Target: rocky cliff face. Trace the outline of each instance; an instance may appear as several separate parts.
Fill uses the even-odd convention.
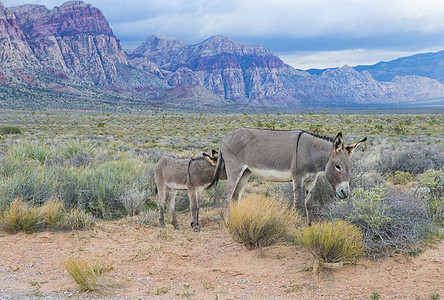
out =
[[[31,71],[36,67],[39,68],[39,62],[35,57],[27,41],[25,34],[22,30],[13,12],[7,8],[6,9],[0,1],[0,84],[9,80],[12,83],[19,83],[23,80],[29,83],[36,81]]]
[[[155,35],[147,38],[145,42],[132,53],[132,64],[137,66],[137,60],[143,57],[156,63],[163,71],[163,76],[171,86],[188,85],[199,85],[204,86],[220,97],[233,100],[242,104],[256,104],[273,103],[274,99],[294,99],[293,94],[285,89],[285,85],[280,76],[292,76],[302,72],[297,71],[287,65],[269,51],[259,46],[249,46],[235,42],[223,36],[214,36],[201,43],[194,45],[188,45],[171,37],[160,35]]]
[[[113,33],[101,11],[80,1],[71,1],[49,11],[42,5],[24,5],[11,8],[12,12],[16,17],[20,26],[26,34],[28,42],[36,57],[45,67],[49,72],[62,77],[74,76],[106,87],[117,85],[117,76],[116,63],[127,64],[127,58],[121,45]]]
[[[161,79],[162,75],[156,66],[148,62],[140,63],[144,66],[139,69],[132,67],[120,42],[113,33],[106,19],[100,10],[81,1],[70,1],[49,11],[44,5],[23,5],[10,8],[6,10],[14,21],[9,23],[13,24],[21,34],[20,39],[27,46],[28,52],[20,52],[27,53],[47,72],[63,79],[81,80],[102,87],[122,93],[149,98],[156,96],[164,92],[168,85]],[[15,55],[18,61],[23,61]]]

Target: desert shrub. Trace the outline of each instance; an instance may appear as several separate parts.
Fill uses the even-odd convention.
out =
[[[0,133],[4,135],[17,134],[21,134],[22,132],[20,128],[16,126],[5,126],[1,128]]]
[[[67,165],[41,165],[36,161],[22,161],[10,157],[0,162],[0,182],[2,187],[0,191],[0,207],[7,207],[16,197],[20,197],[35,204],[42,204],[52,197],[62,199],[68,207],[78,207],[97,216],[105,218],[118,217],[127,214],[120,198],[129,187],[134,187],[140,190],[146,190],[148,196],[154,193],[154,178],[151,164],[142,164],[138,161],[123,157],[115,161],[109,161],[97,166],[89,165],[83,168],[77,168]]]
[[[32,206],[21,198],[17,198],[10,203],[9,209],[3,212],[0,220],[0,224],[3,229],[4,230],[9,233],[16,233],[20,231],[27,233],[31,233],[36,231],[42,220],[41,214],[38,208]]]
[[[444,164],[444,158],[443,151],[439,146],[433,145],[425,145],[420,142],[412,142],[414,143],[402,144],[399,146],[380,146],[380,157],[376,164],[376,169],[385,174],[391,174],[397,171],[409,172],[413,174],[419,174],[428,169],[440,169]]]
[[[444,171],[428,170],[419,176],[419,181],[420,185],[417,190],[416,194],[423,199],[427,210],[428,217],[434,221],[441,226],[444,226]]]
[[[132,188],[126,189],[124,193],[120,198],[120,200],[131,217],[139,214],[140,213],[145,202],[147,198],[147,194],[145,190],[138,190],[137,188],[133,187]]]
[[[413,177],[412,173],[408,172],[398,171],[398,170],[393,173],[395,174],[388,174],[386,179],[396,185],[404,185],[415,180],[414,175]]]
[[[226,225],[229,232],[235,240],[245,245],[249,249],[268,246],[284,241],[288,237],[290,226],[294,226],[299,220],[299,216],[294,210],[289,211],[287,206],[283,205],[280,201],[256,195],[243,197],[240,201],[230,203],[229,212],[226,218]]]
[[[70,257],[65,263],[65,267],[67,271],[71,276],[82,291],[93,291],[97,289],[97,285],[99,277],[103,275],[103,268],[96,262],[87,261],[80,258],[76,258]]]
[[[414,247],[420,245],[424,237],[432,230],[434,230],[434,226],[427,216],[426,210],[421,200],[410,195],[400,194],[399,192],[386,190],[384,187],[377,187],[370,190],[356,189],[353,193],[350,200],[344,200],[330,203],[323,212],[324,217],[328,220],[344,220],[357,226],[362,231],[366,250],[368,255],[373,258],[382,257],[397,252],[408,252]]]
[[[296,241],[302,246],[308,249],[310,253],[314,256],[315,261],[319,261],[322,263],[337,263],[341,262],[354,263],[357,259],[357,258],[365,253],[362,234],[358,227],[343,221],[339,221],[337,222],[322,222],[305,228],[296,235]]]
[[[7,154],[10,157],[19,161],[23,161],[27,159],[28,158],[27,153],[27,148],[26,146],[22,144],[18,144],[8,149]]]
[[[20,198],[17,198],[9,204],[9,208],[4,211],[0,217],[0,225],[6,232],[13,233],[21,231],[29,233],[45,229],[62,230],[71,229],[90,229],[94,224],[94,218],[85,212],[79,210],[78,208],[67,210],[62,200],[52,198],[43,205],[39,206],[33,204]]]
[[[390,128],[395,134],[399,135],[403,135],[407,134],[409,130],[408,129],[408,125],[412,124],[411,123],[404,121],[399,121],[392,125],[392,127]]]

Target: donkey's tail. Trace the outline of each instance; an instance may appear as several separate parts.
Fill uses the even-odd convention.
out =
[[[219,180],[220,174],[222,167],[223,163],[223,159],[221,150],[219,148],[219,154],[217,162],[216,170],[211,183],[210,184],[206,189],[210,189],[213,185],[216,185],[216,187]]]

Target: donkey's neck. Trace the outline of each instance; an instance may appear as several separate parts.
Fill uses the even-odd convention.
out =
[[[332,151],[332,143],[329,139],[317,136],[311,135],[310,136],[310,140],[314,151],[313,152],[313,163],[316,169],[316,171],[321,172],[319,171],[324,171],[330,158]]]

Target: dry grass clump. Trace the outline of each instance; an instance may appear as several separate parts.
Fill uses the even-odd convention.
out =
[[[324,222],[307,227],[302,230],[296,235],[296,239],[299,244],[308,249],[315,259],[314,272],[320,267],[328,268],[331,264],[344,263],[354,263],[357,259],[357,258],[365,253],[365,248],[361,231],[355,226],[344,221],[340,221],[336,222]]]
[[[159,225],[159,213],[155,210],[146,210],[148,211],[144,212],[141,213],[137,222],[144,225],[151,226],[155,226]]]
[[[92,228],[95,224],[95,217],[90,214],[78,208],[72,208],[64,214],[58,229],[71,230],[87,230]]]
[[[300,216],[293,210],[289,211],[287,207],[280,201],[262,196],[254,195],[244,197],[239,201],[230,203],[229,212],[226,218],[226,225],[229,232],[235,240],[243,244],[249,249],[268,246],[284,241],[288,238],[291,228],[300,222]]]
[[[3,229],[4,230],[9,233],[15,233],[21,231],[28,233],[31,233],[35,231],[37,227],[41,224],[42,220],[41,214],[39,209],[31,206],[31,205],[20,198],[16,198],[10,205],[8,210],[4,211],[2,215],[1,214],[0,224]]]
[[[54,198],[49,199],[45,204],[39,207],[31,204],[21,198],[17,197],[10,203],[9,208],[0,215],[0,227],[8,233],[16,233],[20,231],[27,233],[32,233],[39,230],[46,229],[60,230],[67,229],[90,229],[95,223],[94,218],[90,215],[77,208],[67,210],[62,200]]]
[[[98,285],[98,280],[103,274],[104,268],[100,266],[97,262],[93,262],[77,258],[70,257],[65,263],[65,267],[68,272],[82,291],[93,291],[97,289]]]

